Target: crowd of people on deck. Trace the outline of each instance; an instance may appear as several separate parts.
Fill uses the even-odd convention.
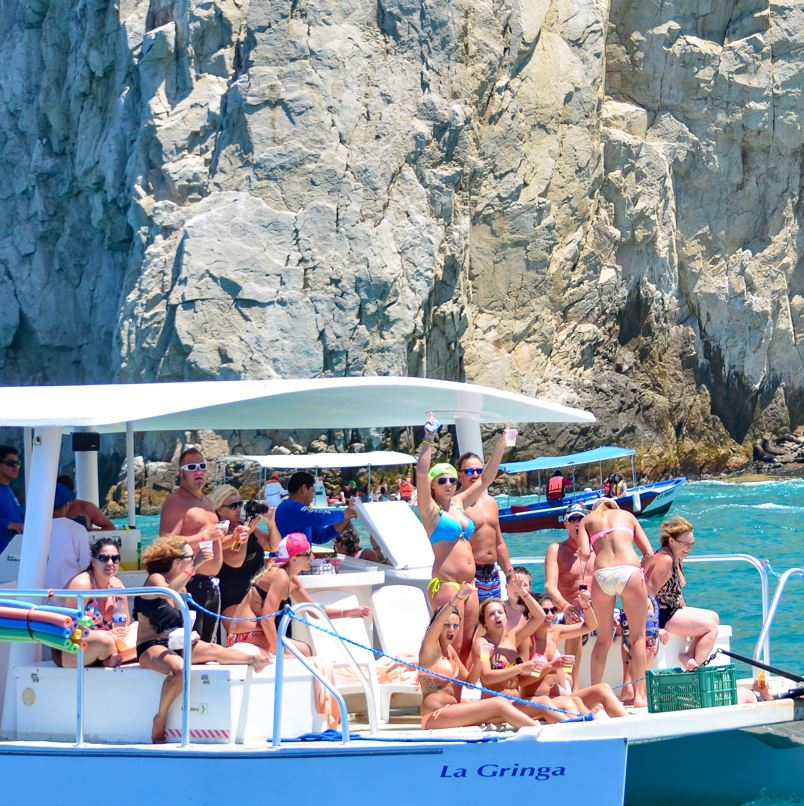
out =
[[[635,516],[604,496],[590,510],[578,502],[568,505],[564,519],[566,538],[549,546],[545,557],[543,593],[537,592],[527,567],[514,567],[500,529],[497,502],[488,492],[512,435],[503,432],[486,462],[477,453],[464,453],[455,464],[433,460],[437,424],[428,421],[416,468],[415,491],[406,477],[400,477],[400,498],[414,501],[435,557],[427,593],[432,616],[419,653],[422,727],[439,728],[498,722],[518,727],[594,713],[623,717],[626,705],[646,706],[645,675],[651,653],[672,633],[689,638],[678,663],[691,670],[708,659],[717,638],[719,619],[714,611],[688,606],[684,598],[684,561],[696,543],[692,524],[678,516],[663,522],[656,552]],[[247,517],[239,489],[224,483],[207,492],[207,461],[199,449],[191,446],[178,457],[178,485],[163,503],[158,537],[141,556],[148,575],[144,585],[191,595],[195,614],[191,638],[191,663],[248,664],[258,671],[274,660],[280,612],[292,603],[313,601],[303,582],[313,559],[313,546],[331,543],[340,555],[385,563],[379,544],[364,550],[352,523],[357,514],[349,494],[340,510],[313,509],[316,478],[303,471],[291,474],[284,488],[276,473],[264,493],[269,502]],[[118,575],[121,559],[119,538],[102,536],[113,524],[90,502],[78,502],[68,478],[56,484],[46,587],[99,592],[83,602],[94,623],[84,655],[85,665],[116,666],[133,660],[166,676],[152,730],[153,742],[164,741],[169,707],[180,694],[184,658],[181,614],[173,601],[161,594],[136,596],[130,611],[127,598],[99,593],[124,587]],[[19,474],[19,452],[8,446],[0,446],[0,552],[23,527],[24,512],[8,486]],[[622,634],[623,684],[619,694],[602,680],[609,651],[616,633]],[[331,618],[366,618],[372,611],[361,607],[324,609]],[[590,686],[579,685],[580,661],[591,634]],[[482,685],[480,700],[465,695],[462,683]],[[75,665],[75,655],[53,653],[57,665]],[[295,649],[309,656],[310,646],[294,638]]]

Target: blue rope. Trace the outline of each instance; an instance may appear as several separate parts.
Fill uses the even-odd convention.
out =
[[[432,677],[438,678],[451,683],[514,702],[548,711],[572,716],[575,718],[566,721],[594,721],[593,714],[584,715],[572,712],[552,706],[548,706],[491,689],[439,673],[427,668],[387,654],[372,647],[363,645],[358,642],[303,619],[292,611],[287,611],[291,618],[309,627],[314,628],[359,648],[370,652],[379,657],[385,657],[394,662],[403,665]]]
[[[457,743],[466,744],[498,742],[508,738],[494,735],[466,739],[450,737],[436,739],[425,737],[385,737],[363,736],[358,733],[349,733],[350,740],[377,742],[408,743],[431,743],[435,741],[447,743]],[[329,729],[319,733],[308,733],[292,738],[282,738],[281,742],[313,742],[317,741],[328,742],[339,742],[343,740],[343,732],[333,729]]]
[[[271,614],[248,618],[226,618],[230,621],[258,621],[271,618],[287,613],[295,620],[309,627],[317,629],[347,643],[352,644],[358,648],[372,652],[375,656],[385,657],[394,662],[434,677],[494,696],[500,697],[514,702],[537,708],[571,716],[575,718],[566,721],[593,721],[593,714],[584,715],[572,712],[552,706],[548,706],[491,689],[439,673],[385,653],[372,647],[365,646],[355,641],[319,625],[311,623],[295,614],[292,610],[284,609]],[[186,600],[200,611],[215,616],[219,615],[205,608],[188,595]]]
[[[187,593],[186,600],[195,609],[209,615],[222,618],[228,621],[237,622],[241,622],[246,621],[250,622],[271,619],[283,614],[286,610],[284,609],[271,614],[259,616],[247,617],[230,617],[224,616],[214,611],[209,610],[195,601],[191,595]]]

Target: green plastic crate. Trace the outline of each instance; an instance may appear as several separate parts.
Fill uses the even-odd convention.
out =
[[[653,670],[647,670],[647,680],[648,712],[657,713],[737,704],[737,697],[734,665],[730,665],[698,667],[693,673],[680,668]]]

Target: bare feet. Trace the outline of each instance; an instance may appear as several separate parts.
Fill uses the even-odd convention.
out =
[[[159,714],[158,714],[153,718],[152,729],[152,742],[155,744],[165,743],[166,739],[166,719]]]
[[[123,661],[122,656],[115,652],[107,658],[102,661],[103,666],[109,668],[115,668],[121,665]]]
[[[620,692],[619,699],[625,704],[632,704],[634,696],[633,687],[631,684],[628,684],[623,686]]]
[[[683,668],[689,671],[693,671],[697,668],[699,664],[693,657],[686,653],[679,653],[679,660]]]
[[[261,652],[260,655],[254,657],[251,663],[251,665],[255,672],[260,672],[274,661],[274,657],[271,653],[265,652]]]

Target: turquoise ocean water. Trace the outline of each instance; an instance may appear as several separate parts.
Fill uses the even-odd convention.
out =
[[[695,526],[696,543],[693,555],[746,553],[768,561],[773,572],[779,574],[789,567],[804,567],[804,479],[740,484],[706,481],[685,484],[681,489],[669,514],[683,515]],[[733,627],[732,647],[735,652],[751,656],[761,628],[761,604],[759,574],[745,563],[688,564],[685,596],[689,604],[713,609],[719,612],[722,622]],[[798,673],[804,672],[804,633],[801,629],[797,611],[804,601],[804,578],[794,578],[789,581],[771,632],[771,657],[774,664]],[[536,532],[505,536],[512,556],[542,556],[550,543],[562,538],[563,530],[542,530]],[[158,516],[137,519],[145,541],[149,542],[157,533]],[[661,518],[643,518],[641,522],[652,542],[657,546]],[[776,588],[777,577],[770,573],[770,596]],[[534,580],[543,578],[541,570],[534,567]],[[738,666],[738,672],[748,674],[748,667]]]

